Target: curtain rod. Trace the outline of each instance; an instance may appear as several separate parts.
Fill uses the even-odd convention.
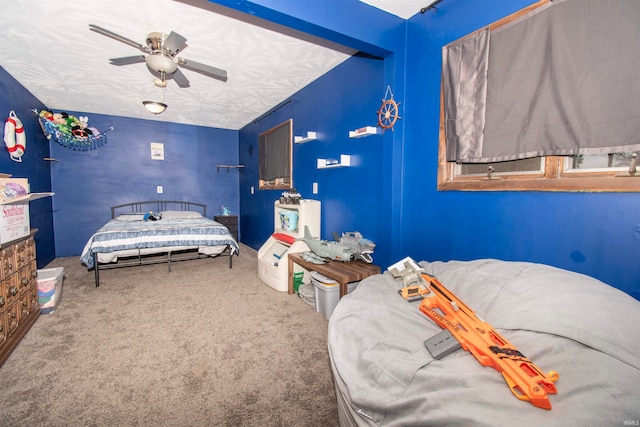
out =
[[[435,1],[431,3],[431,4],[420,9],[420,13],[423,14],[428,11],[432,9],[435,9],[437,4],[438,4],[443,0],[435,0]]]
[[[255,124],[264,118],[273,113],[287,104],[293,101],[292,100],[291,98],[288,99],[275,106],[257,118],[251,124]]]

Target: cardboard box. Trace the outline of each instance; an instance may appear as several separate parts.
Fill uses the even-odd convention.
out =
[[[23,203],[0,205],[0,245],[29,235],[30,231],[29,203]]]
[[[24,198],[28,196],[30,190],[27,178],[0,178],[0,203],[6,203],[11,202],[17,199]]]

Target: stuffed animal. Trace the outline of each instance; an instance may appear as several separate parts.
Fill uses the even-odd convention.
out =
[[[151,212],[149,212],[143,216],[144,221],[156,221],[161,219],[161,217],[159,214]]]

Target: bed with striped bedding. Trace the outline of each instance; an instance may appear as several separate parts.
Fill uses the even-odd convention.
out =
[[[232,256],[239,253],[238,244],[225,226],[213,220],[206,218],[206,209],[205,205],[183,202],[166,202],[138,202],[112,207],[112,219],[92,235],[87,242],[81,255],[81,263],[89,269],[94,269],[96,278],[95,283],[99,287],[99,271],[112,268],[159,263],[167,263],[170,271],[171,262],[222,255],[229,256],[229,268],[232,268]],[[152,220],[148,214],[154,210],[147,208],[154,208],[158,219]],[[171,204],[178,203],[179,210]],[[191,210],[195,207],[201,211]]]

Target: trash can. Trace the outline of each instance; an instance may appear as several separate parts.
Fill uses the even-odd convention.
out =
[[[53,312],[57,307],[62,297],[64,271],[64,267],[54,267],[56,268],[41,269],[37,270],[37,277],[38,299],[41,311],[41,314],[48,314]]]
[[[340,299],[340,287],[338,282],[314,271],[310,273],[312,282],[314,286],[315,296],[316,311],[322,313],[328,321]],[[348,293],[353,292],[357,286],[359,282],[352,282],[348,284]]]

